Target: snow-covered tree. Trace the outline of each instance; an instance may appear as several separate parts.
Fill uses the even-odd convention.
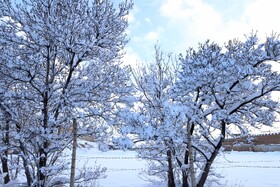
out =
[[[280,57],[280,40],[275,34],[267,38],[266,42],[260,43],[256,35],[252,34],[247,37],[245,42],[234,40],[230,41],[222,47],[217,44],[208,41],[203,44],[200,44],[197,50],[189,49],[185,57],[181,56],[180,60],[181,64],[181,70],[179,74],[179,79],[174,87],[173,92],[176,96],[177,101],[183,103],[185,110],[185,116],[190,126],[189,136],[191,137],[192,146],[196,153],[195,161],[196,181],[194,186],[200,187],[204,186],[214,160],[218,154],[222,146],[226,133],[230,133],[231,126],[236,126],[242,134],[248,133],[248,126],[271,125],[275,119],[275,111],[280,111],[279,104],[271,99],[271,92],[280,90],[280,76],[279,71],[272,69],[272,63],[279,63]],[[181,157],[182,161],[191,159],[187,149],[186,153]],[[184,182],[182,186],[189,186],[190,182]],[[185,170],[189,170],[189,165],[186,165]]]
[[[155,48],[155,58],[154,62],[134,68],[133,75],[133,82],[135,86],[137,99],[131,115],[127,118],[127,125],[123,125],[121,129],[122,134],[129,135],[138,146],[139,157],[147,159],[149,163],[148,175],[155,175],[161,177],[163,180],[168,181],[168,186],[175,186],[177,175],[177,170],[174,169],[177,164],[176,160],[177,148],[176,146],[183,143],[182,138],[186,136],[185,132],[180,128],[182,127],[180,113],[177,109],[171,94],[169,92],[176,80],[176,75],[178,68],[178,66],[171,54],[165,55],[157,45]]]
[[[10,146],[18,152],[18,156],[22,159],[22,167],[25,173],[28,186],[46,186],[51,185],[51,178],[65,168],[64,164],[57,164],[62,152],[72,139],[71,128],[73,119],[77,120],[80,127],[80,133],[85,130],[93,131],[95,124],[113,124],[117,114],[124,106],[130,102],[129,69],[121,64],[121,51],[127,42],[125,32],[127,25],[126,17],[132,6],[131,2],[125,1],[117,8],[108,0],[100,1],[78,0],[24,0],[17,2],[6,0],[0,0],[0,44],[1,48],[0,61],[0,68],[1,84],[8,85],[6,91],[0,90],[1,115],[7,113],[10,132]],[[101,127],[96,130],[105,130]]]

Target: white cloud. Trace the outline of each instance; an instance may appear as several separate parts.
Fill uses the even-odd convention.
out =
[[[198,41],[203,41],[209,38],[213,38],[220,35],[220,31],[222,26],[222,19],[221,15],[217,12],[209,5],[205,3],[201,0],[166,0],[162,5],[160,9],[161,15],[169,20],[169,28],[181,31],[182,37],[188,37],[182,40],[183,42],[187,42],[190,44],[196,45]]]
[[[217,12],[216,13],[212,7],[205,3],[204,4],[202,0],[166,0],[162,5],[160,8],[161,15],[171,20],[171,21],[178,22],[184,21],[193,22],[199,25],[209,26],[216,25],[222,20],[220,20],[220,16]]]
[[[244,34],[248,34],[253,31],[258,32],[258,36],[262,39],[265,39],[266,36],[268,36],[274,32],[280,32],[280,26],[279,22],[280,12],[278,8],[280,5],[280,1],[276,0],[265,0],[267,1],[259,0],[255,0],[247,4],[243,12],[242,12],[239,20],[232,20],[227,23],[223,23],[224,27],[222,30],[221,34],[225,41],[234,37],[238,37],[242,39]]]
[[[183,11],[186,9],[182,7],[184,3],[183,0],[167,0],[167,1],[163,3],[164,4],[160,7],[160,11],[162,15],[171,19],[174,19],[179,20],[183,19],[188,16],[189,13],[187,11]]]
[[[136,6],[134,6],[134,7],[129,13],[126,17],[126,18],[128,22],[128,28],[126,30],[126,34],[129,35],[134,32],[135,29],[138,29],[141,24],[139,20],[136,19],[136,15],[139,11],[139,8]]]
[[[143,39],[142,38],[138,36],[135,36],[131,38],[131,41],[134,42],[138,43],[139,42],[143,41]]]
[[[125,52],[126,52],[122,59],[124,63],[124,65],[129,65],[133,67],[135,67],[138,65],[136,64],[142,63],[142,60],[136,52],[134,52],[132,48],[126,47]]]
[[[148,33],[144,36],[144,40],[154,43],[155,42],[159,39],[159,33],[156,31],[152,31]]]
[[[130,11],[126,18],[127,18],[129,24],[130,24],[136,21],[135,15],[139,12],[139,8],[135,5],[134,5],[133,9]]]
[[[126,18],[129,24],[130,23],[131,23],[135,21],[135,18],[133,13],[131,13],[127,15]]]
[[[150,19],[150,18],[147,17],[143,20],[146,20],[144,21],[150,25],[153,25]]]
[[[168,24],[165,26],[167,27],[180,35],[180,42],[181,48],[186,48],[186,45],[192,46],[196,46],[198,42],[202,42],[208,39],[219,43],[223,43],[228,40],[234,38],[241,38],[242,40],[244,34],[248,34],[253,30],[258,32],[260,36],[264,37],[267,35],[271,34],[272,31],[276,32],[280,32],[280,25],[279,23],[280,13],[279,9],[280,5],[280,0],[252,0],[243,5],[246,7],[233,11],[240,11],[240,16],[234,17],[231,15],[227,15],[227,11],[216,9],[203,1],[204,0],[165,0],[160,8],[161,16],[167,19]],[[234,7],[226,7],[230,9]],[[225,17],[229,18],[231,19],[225,19]]]
[[[241,21],[245,24],[251,29],[258,30],[263,34],[271,34],[272,30],[279,32],[280,30],[279,17],[280,19],[280,13],[279,9],[280,5],[280,1],[278,0],[265,0],[267,1],[260,0],[256,0],[247,6],[243,15],[243,19]]]

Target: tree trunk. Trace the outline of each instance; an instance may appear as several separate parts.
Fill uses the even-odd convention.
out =
[[[188,180],[188,173],[186,168],[182,168],[183,166],[182,162],[176,157],[177,162],[182,169],[181,168],[182,174],[182,187],[189,187]],[[184,165],[187,165],[188,163],[188,150],[185,151],[184,161]]]
[[[76,119],[73,119],[73,140],[72,151],[71,166],[70,183],[70,187],[74,187],[75,181],[75,171],[76,161],[76,157],[77,141],[77,123]]]
[[[3,138],[3,142],[5,143],[6,147],[5,152],[4,150],[4,154],[1,158],[2,166],[2,170],[5,175],[4,180],[4,184],[6,184],[10,182],[9,170],[8,161],[8,150],[10,142],[9,139],[10,139],[9,134],[9,120],[8,120],[10,116],[6,111],[5,114],[6,119],[7,117],[5,124],[5,130]]]
[[[191,160],[189,155],[192,154],[192,164],[189,165],[192,165],[192,166],[189,170],[189,172],[188,172],[185,170],[182,171],[182,178],[183,176],[182,183],[182,187],[189,187],[188,179],[189,173],[193,173],[191,175],[191,184],[194,184],[195,178],[194,172],[193,170],[195,169],[190,169],[195,167],[193,167],[193,156],[192,150],[191,137],[193,133],[194,129],[194,124],[189,122],[188,120],[187,130],[188,134],[187,143],[187,150],[185,151],[184,160],[184,164],[187,165],[188,165]],[[191,153],[189,151],[191,150]]]
[[[203,170],[202,176],[201,177],[196,187],[203,187],[205,183],[207,178],[210,171],[211,166],[214,160],[218,154],[223,142],[225,137],[225,132],[226,124],[223,120],[221,123],[222,128],[221,131],[221,136],[219,141],[216,147],[215,148],[215,149],[210,158],[208,159],[206,164]]]
[[[182,187],[189,187],[188,180],[188,174],[185,168],[183,171],[182,169]],[[184,160],[184,164],[187,165],[188,165],[189,158],[188,160],[188,158],[189,154],[187,149],[185,152]]]
[[[22,156],[23,164],[26,178],[27,182],[27,186],[31,186],[32,182],[31,173],[30,172],[29,165],[25,157],[24,159],[24,156]]]
[[[29,165],[26,158],[27,154],[26,153],[26,149],[24,144],[20,139],[19,142],[19,148],[22,153],[23,154],[19,154],[23,161],[23,163],[26,179],[28,187],[29,186],[31,186],[32,182],[31,174],[29,169]],[[21,132],[21,128],[19,124],[16,124],[16,129],[18,134],[19,133]]]
[[[47,145],[48,143],[44,141],[44,147],[39,149],[39,169],[38,167],[39,173],[39,183],[40,185],[38,186],[44,187],[45,185],[46,180],[46,176],[42,169],[44,169],[46,167],[47,163],[47,156],[48,156],[46,152],[45,153],[45,148],[47,148]]]
[[[50,82],[49,78],[50,74],[50,46],[47,46],[46,68],[45,81],[45,89],[43,94],[42,95],[43,103],[42,101],[43,107],[42,112],[43,118],[43,122],[42,126],[43,128],[43,132],[40,132],[46,134],[46,132],[49,127],[49,98]],[[39,177],[39,186],[44,186],[46,181],[46,176],[42,169],[46,167],[48,155],[46,151],[49,146],[49,142],[43,138],[42,137],[43,140],[42,145],[39,145],[39,160],[38,173],[37,177]]]
[[[172,156],[171,150],[169,150],[167,151],[168,167],[168,187],[175,187],[175,183],[173,171]]]
[[[182,187],[189,187],[188,180],[188,176],[186,170],[183,170],[182,173]]]
[[[6,150],[5,149],[4,154],[1,158],[2,168],[3,174],[5,175],[4,180],[4,184],[6,184],[10,182],[9,171],[8,162],[8,158],[7,160],[8,156],[8,152],[7,154],[8,151]]]
[[[190,123],[187,128],[188,128],[188,136],[187,140],[188,140],[187,144],[188,150],[189,166],[189,170],[191,183],[191,187],[195,187],[196,183],[195,175],[194,164],[194,158],[192,145],[191,130]]]

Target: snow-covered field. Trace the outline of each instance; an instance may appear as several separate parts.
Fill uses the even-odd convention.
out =
[[[216,171],[222,174],[224,177],[221,181],[228,182],[228,186],[243,187],[280,187],[280,152],[231,152],[229,153],[225,153],[219,156],[215,163]]]
[[[224,176],[221,180],[222,186],[237,187],[273,187],[280,186],[280,152],[269,152],[265,153],[247,152],[234,152],[228,153],[228,152],[220,155],[214,165],[216,171]],[[98,180],[98,185],[105,187],[154,187],[167,186],[164,184],[160,184],[152,183],[146,180],[141,179],[140,172],[145,169],[146,163],[144,160],[137,159],[135,151],[125,151],[117,150],[104,152],[98,151],[96,144],[90,144],[94,147],[88,148],[84,148],[80,147],[77,152],[78,167],[82,167],[86,161],[86,166],[90,166],[95,164],[99,164],[103,167],[107,167],[106,178]]]

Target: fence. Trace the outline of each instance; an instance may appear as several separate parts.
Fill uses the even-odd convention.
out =
[[[215,161],[213,167],[218,169],[235,168],[257,168],[264,169],[269,168],[280,169],[280,159],[278,160],[250,160],[236,161],[232,161],[225,159],[225,161]],[[98,162],[98,160],[125,160],[136,161],[143,160],[138,157],[125,157],[115,156],[117,157],[112,156],[108,157],[99,157],[101,156],[94,157],[78,156],[78,158],[85,158],[90,160],[94,160]],[[136,171],[140,172],[147,171],[147,168],[142,167],[136,168],[132,168],[118,167],[112,168],[108,167],[106,172],[121,172],[132,171]]]

